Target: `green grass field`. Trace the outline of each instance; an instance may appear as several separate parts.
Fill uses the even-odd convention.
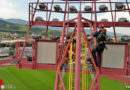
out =
[[[4,90],[54,90],[55,80],[55,78],[56,72],[54,71],[36,70],[32,70],[22,69],[16,69],[16,67],[12,66],[10,67],[6,67],[0,68],[0,78],[4,80],[4,85],[5,83],[6,89]],[[130,89],[129,89],[125,87],[130,85],[124,83],[113,80],[103,77],[101,77],[101,90],[130,90]],[[65,83],[67,83],[66,81],[68,80],[65,80]]]

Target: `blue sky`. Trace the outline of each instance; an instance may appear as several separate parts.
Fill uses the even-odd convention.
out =
[[[0,18],[6,18],[4,19],[11,18],[18,18],[26,20],[28,20],[28,6],[29,2],[35,2],[38,0],[0,0],[0,6],[2,6],[2,8],[0,8],[0,12],[1,10],[0,14]],[[44,0],[45,1],[52,1],[50,0]],[[54,1],[58,1],[60,0],[56,0]],[[39,0],[41,1],[43,1],[41,0]]]

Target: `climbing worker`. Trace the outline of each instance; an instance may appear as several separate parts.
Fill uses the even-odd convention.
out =
[[[107,30],[105,29],[103,24],[99,24],[98,27],[99,31],[98,31],[93,34],[93,36],[88,37],[88,39],[92,39],[93,37],[96,38],[97,43],[94,47],[92,51],[92,54],[94,58],[96,66],[99,67],[100,67],[101,63],[101,55],[104,50],[105,47],[106,35]],[[96,59],[96,52],[98,56],[98,59]],[[92,25],[89,26],[92,27]]]

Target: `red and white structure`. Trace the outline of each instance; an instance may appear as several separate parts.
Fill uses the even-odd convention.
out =
[[[29,3],[29,28],[23,47],[22,51],[18,48],[20,44],[17,44],[17,52],[16,57],[20,62],[17,66],[20,68],[42,69],[49,70],[57,70],[56,76],[55,89],[55,90],[59,90],[59,88],[62,90],[66,90],[66,89],[61,72],[62,65],[65,61],[65,57],[67,56],[70,45],[71,42],[75,32],[76,32],[76,52],[75,73],[75,84],[74,89],[76,90],[80,90],[80,79],[81,81],[80,74],[81,44],[81,33],[83,33],[86,42],[89,50],[90,54],[95,70],[95,75],[94,79],[91,84],[89,90],[100,90],[100,69],[96,66],[92,55],[91,52],[92,49],[89,43],[87,38],[87,34],[85,32],[85,28],[89,28],[89,26],[90,22],[93,26],[94,30],[93,32],[97,32],[97,26],[101,23],[105,25],[105,27],[113,27],[115,41],[116,43],[107,43],[108,48],[109,49],[104,51],[103,57],[101,71],[101,73],[106,74],[112,74],[129,75],[130,73],[130,67],[129,69],[130,61],[130,51],[128,48],[129,45],[125,43],[124,44],[120,43],[117,43],[116,35],[116,28],[114,27],[130,27],[130,22],[117,22],[116,20],[116,16],[117,12],[122,12],[124,11],[129,13],[130,15],[130,11],[129,6],[130,2],[127,0],[125,2],[121,2],[126,4],[127,8],[123,10],[116,10],[116,7],[113,10],[113,6],[116,6],[117,3],[118,2],[111,2],[111,0],[107,2],[102,2],[95,0],[86,0],[88,1],[82,0],[65,0],[61,2],[56,2],[52,0],[52,2],[41,2],[37,0],[37,2],[33,2]],[[28,42],[29,34],[33,25],[42,26],[47,26],[46,32],[45,35],[45,40],[35,40],[35,42]],[[58,42],[56,41],[52,41],[46,40],[47,35],[48,31],[48,26],[58,27],[62,27],[62,31],[60,48],[58,51]],[[27,42],[32,43],[33,49],[32,54],[33,52],[32,58],[32,62],[21,62],[24,60],[23,57],[24,52],[26,45]],[[97,20],[98,16],[98,14],[102,14],[107,12],[111,12],[112,21],[108,22],[102,22]],[[63,20],[59,21],[51,21],[52,12],[53,13],[63,14]],[[44,12],[45,15],[46,13],[45,21],[35,21],[34,19],[36,15],[39,12]],[[65,34],[68,34],[69,28],[71,27],[73,28],[73,32],[71,34],[69,41],[65,47],[63,46],[65,45],[64,41]],[[101,11],[97,10],[97,4],[104,4],[104,3],[109,5],[109,7],[108,11]],[[88,4],[92,5],[92,10],[90,11],[83,11],[83,6],[84,4]],[[52,7],[56,4],[60,5],[64,8],[63,9],[62,11],[55,11]],[[77,8],[77,12],[71,12],[69,11],[70,5],[76,5],[74,4],[79,4],[75,7]],[[47,6],[45,10],[40,10],[38,6],[38,5],[43,3]],[[71,17],[70,19],[70,14],[74,14],[78,15],[75,18]],[[87,16],[83,15],[85,14],[89,14],[91,18],[89,20]],[[92,35],[92,30],[90,27],[90,35]],[[94,39],[94,44],[96,44],[96,42]]]

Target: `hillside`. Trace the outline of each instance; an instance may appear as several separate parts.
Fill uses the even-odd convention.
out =
[[[6,19],[5,21],[16,24],[23,25],[28,25],[28,21],[27,21],[20,19]]]
[[[15,33],[22,34],[26,34],[28,30],[28,25],[20,25],[8,22],[4,21],[5,20],[0,20],[0,32],[6,32]],[[32,27],[31,32],[32,33],[36,33],[45,34],[45,32],[46,28],[44,27],[45,28],[41,27]],[[57,31],[49,30],[49,33],[55,33],[53,32],[60,33],[60,31]]]
[[[6,22],[15,24],[20,25],[28,25],[28,21],[20,19],[16,19],[10,18],[12,19],[6,19],[0,18],[0,20],[6,21]]]
[[[12,23],[7,22],[3,20],[0,20],[0,32],[5,32],[18,33],[25,33],[27,31],[28,27],[26,26],[20,25],[16,25]]]

